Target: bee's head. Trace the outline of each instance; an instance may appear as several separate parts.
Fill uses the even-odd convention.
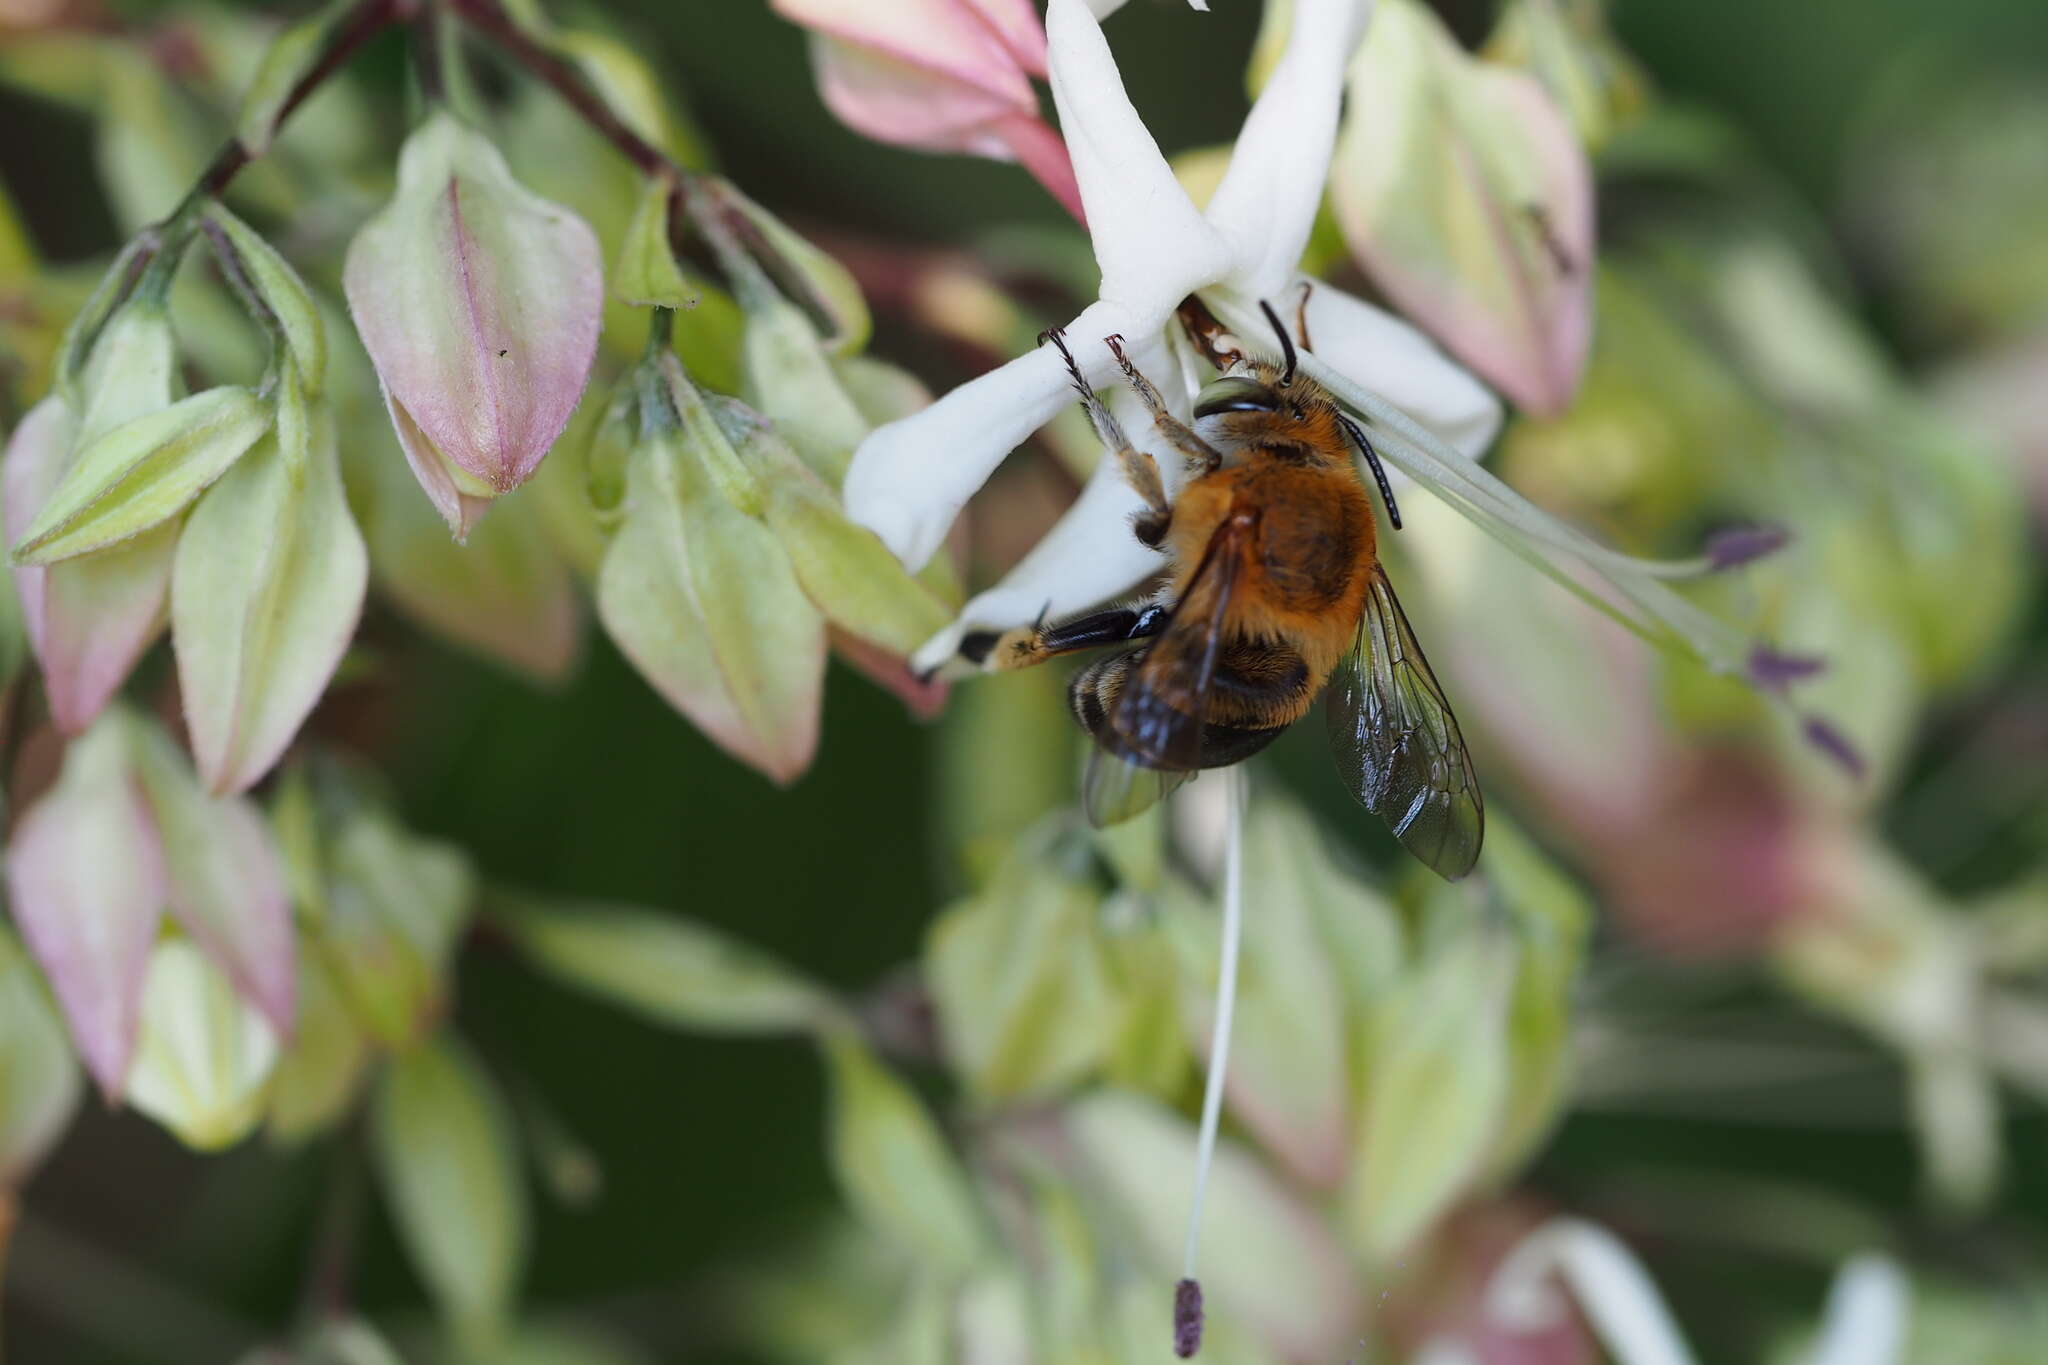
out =
[[[1223,437],[1255,439],[1289,423],[1300,423],[1306,416],[1300,393],[1295,392],[1296,355],[1293,341],[1269,305],[1260,305],[1273,325],[1281,347],[1283,364],[1277,365],[1239,351],[1229,373],[1207,385],[1197,397],[1193,411],[1199,427]]]

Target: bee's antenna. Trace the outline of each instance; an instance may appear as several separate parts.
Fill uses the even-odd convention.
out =
[[[1307,308],[1316,283],[1311,280],[1303,280],[1301,297],[1297,306],[1296,328],[1302,349],[1306,351],[1313,351],[1307,319]]]
[[[1268,302],[1260,300],[1260,307],[1279,338],[1285,364],[1278,384],[1283,388],[1291,382],[1296,370],[1297,358],[1293,340],[1277,314]]]
[[[1390,483],[1375,449],[1355,421],[1349,415],[1339,411],[1338,420],[1365,457],[1374,475],[1392,527],[1396,530],[1402,529],[1402,522]]]

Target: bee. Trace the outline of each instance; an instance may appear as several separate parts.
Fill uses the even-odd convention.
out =
[[[1199,392],[1192,428],[1176,419],[1115,337],[1104,339],[1167,444],[1188,462],[1188,478],[1169,501],[1154,457],[1134,447],[1083,376],[1059,332],[1049,332],[1098,435],[1144,503],[1131,526],[1136,538],[1166,555],[1165,587],[1148,601],[1001,634],[979,632],[962,641],[962,654],[988,669],[1012,669],[1087,649],[1122,646],[1082,667],[1069,684],[1070,709],[1095,744],[1083,782],[1083,807],[1097,826],[1131,817],[1201,770],[1234,765],[1265,748],[1322,697],[1334,756],[1346,786],[1420,860],[1450,880],[1466,875],[1476,862],[1483,835],[1484,803],[1462,735],[1378,557],[1375,515],[1354,449],[1372,470],[1391,525],[1400,528],[1399,511],[1377,454],[1356,423],[1320,386],[1298,372],[1294,343],[1269,306],[1261,304],[1281,341],[1280,364],[1234,349],[1216,353],[1224,373]]]

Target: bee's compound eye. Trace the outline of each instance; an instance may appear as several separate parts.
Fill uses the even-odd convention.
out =
[[[1241,376],[1232,376],[1219,379],[1207,385],[1198,395],[1194,408],[1194,416],[1198,419],[1226,412],[1271,412],[1279,406],[1279,399],[1270,386],[1253,379]]]

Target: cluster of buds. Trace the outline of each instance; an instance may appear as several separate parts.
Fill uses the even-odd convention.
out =
[[[462,859],[405,835],[357,783],[297,772],[282,785],[267,817],[249,798],[211,796],[164,728],[117,704],[67,747],[57,780],[17,821],[6,851],[8,899],[16,927],[49,981],[79,1056],[107,1101],[132,1103],[196,1148],[224,1148],[266,1119],[281,1137],[295,1137],[332,1123],[354,1096],[372,1045],[401,1049],[415,1043],[443,1008],[448,957],[472,896]],[[18,1053],[38,1040],[26,1032],[9,1043]],[[42,1051],[54,1076],[70,1072]]]
[[[117,262],[64,343],[56,390],[25,418],[8,445],[5,467],[5,523],[29,640],[43,670],[52,717],[66,733],[80,734],[99,716],[170,615],[195,756],[209,789],[221,794],[245,790],[273,766],[322,692],[354,629],[367,577],[365,547],[343,499],[331,412],[325,400],[326,342],[317,309],[303,282],[272,248],[216,201],[195,203],[162,231],[144,235]],[[226,276],[270,336],[271,360],[259,385],[222,384],[182,397],[179,353],[165,300],[186,241],[204,234]]]

